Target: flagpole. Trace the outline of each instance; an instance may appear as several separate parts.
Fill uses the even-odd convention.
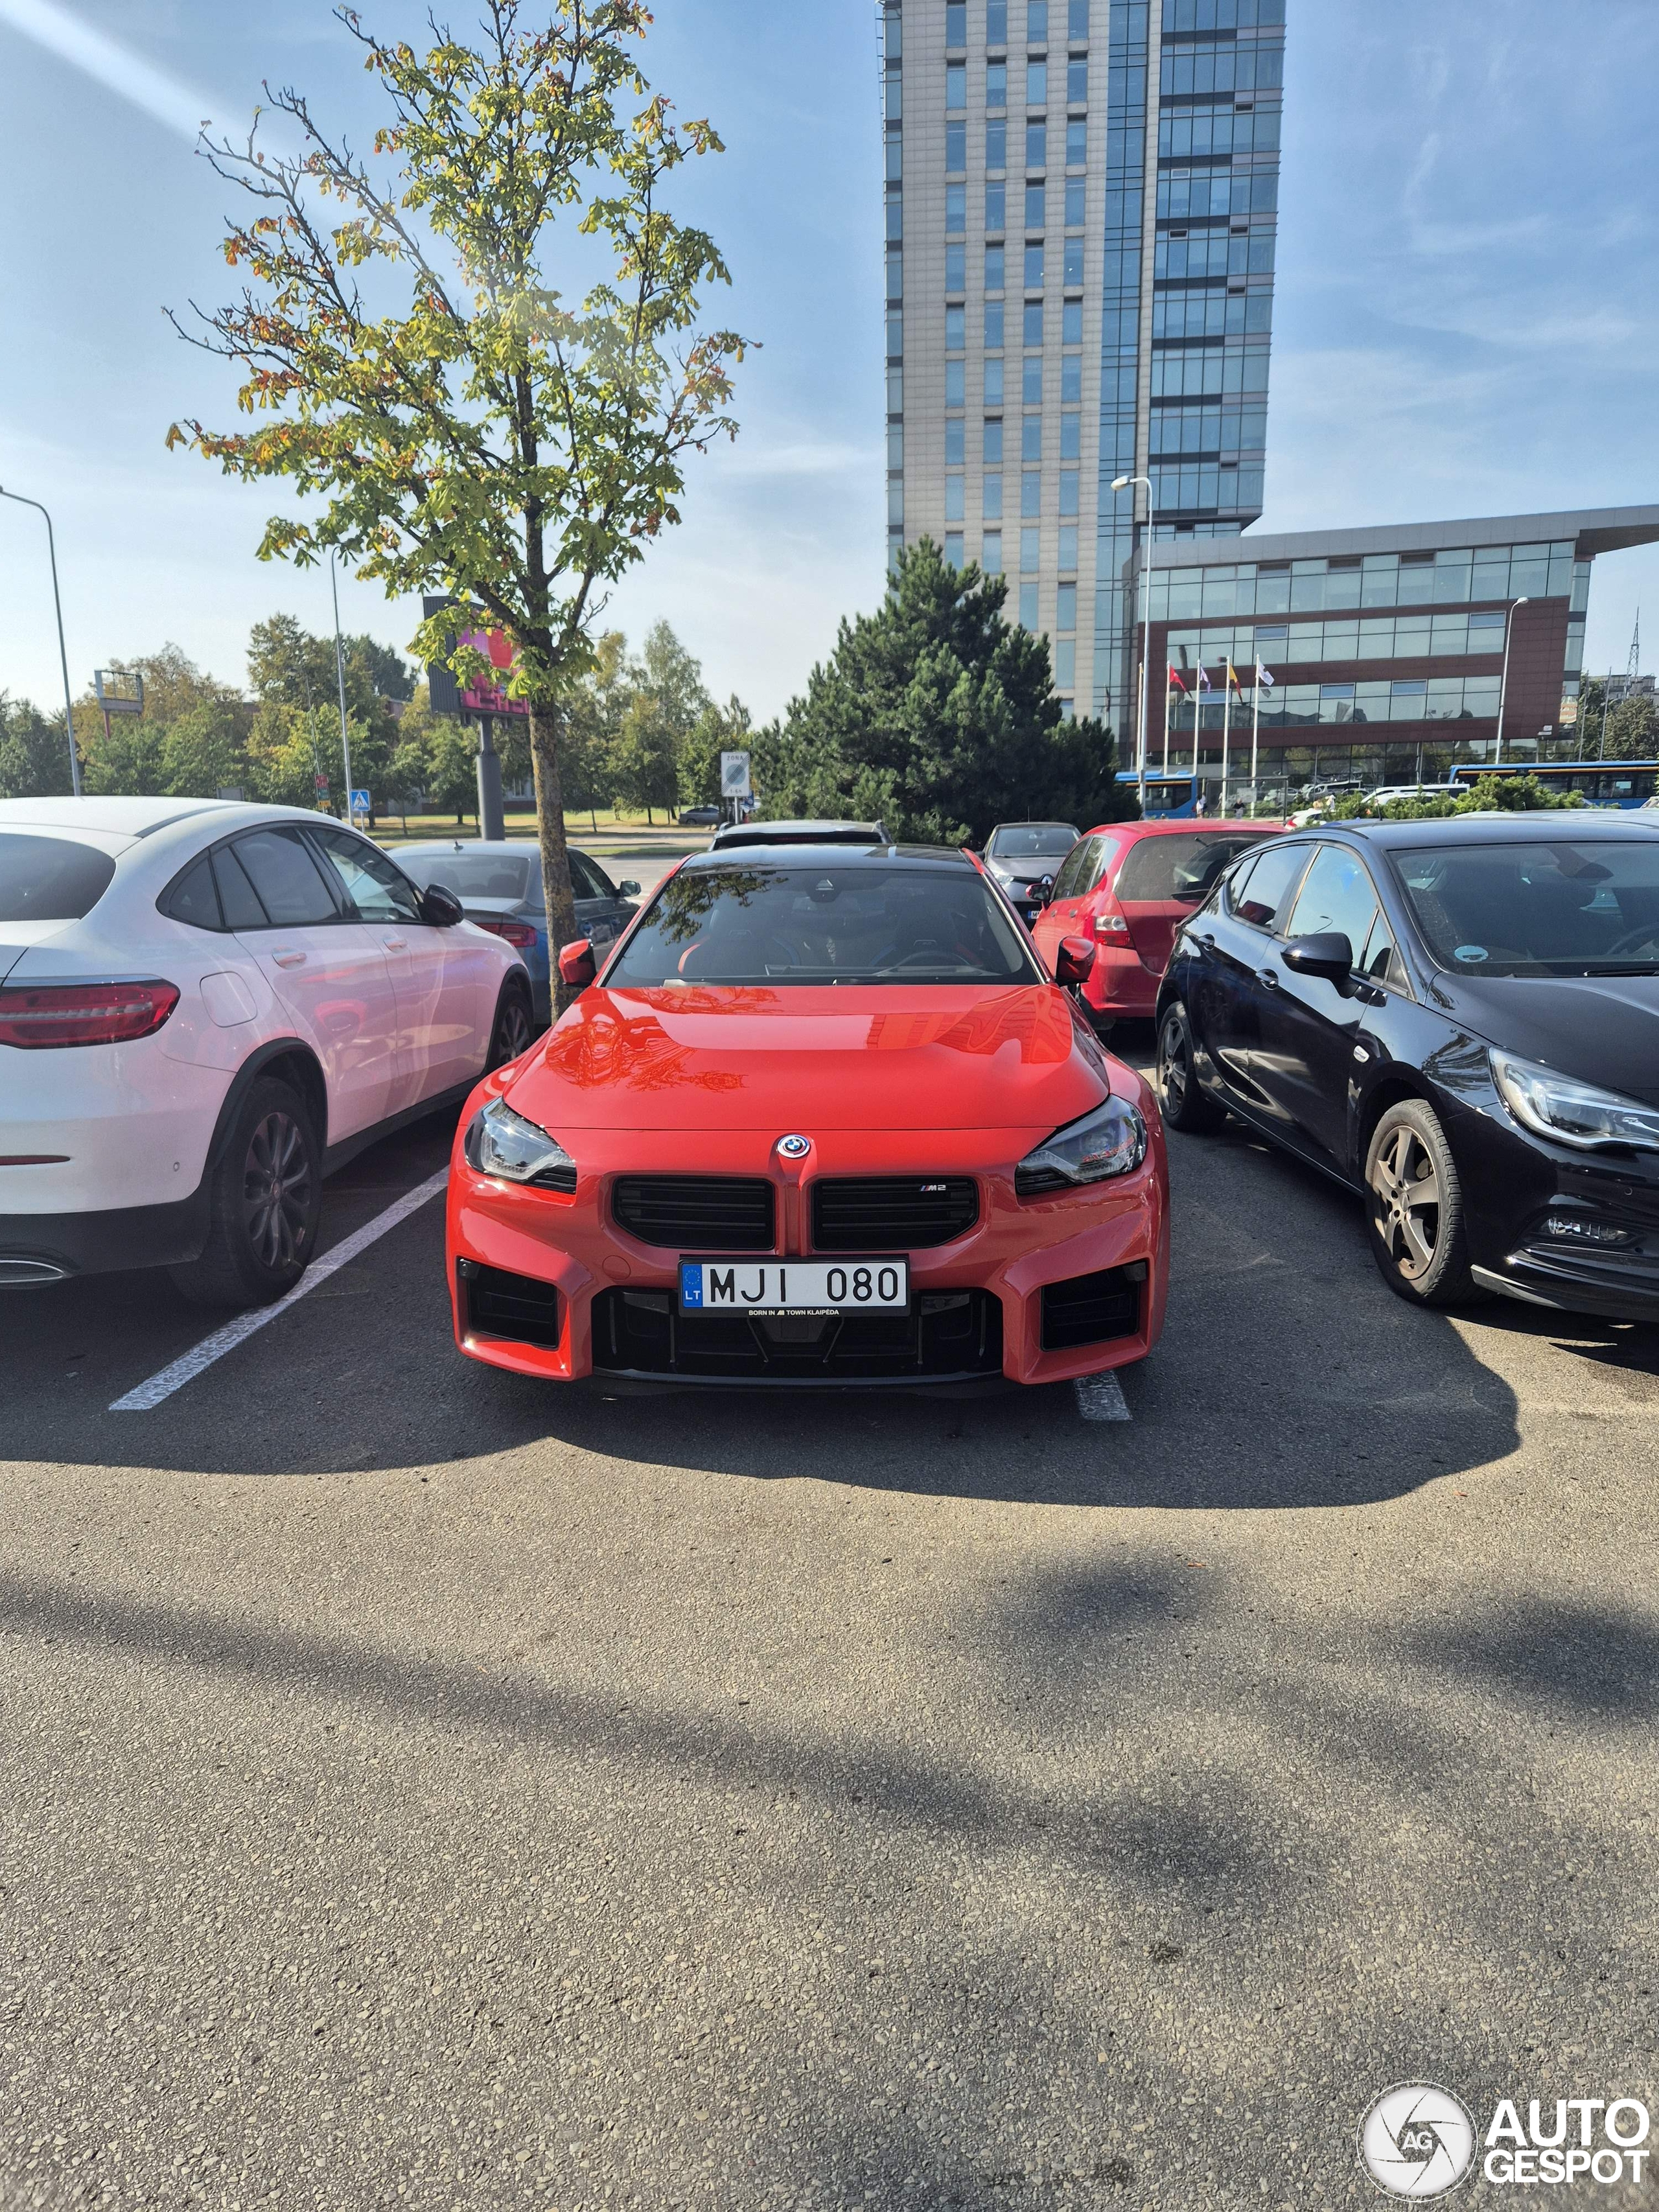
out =
[[[1230,728],[1231,701],[1234,676],[1230,657],[1224,664],[1224,718],[1220,801],[1220,814],[1225,819],[1227,811],[1230,751]]]
[[[1166,655],[1165,712],[1163,721],[1164,771],[1167,776],[1168,766],[1169,738],[1172,696],[1170,681],[1171,669]]]
[[[1254,819],[1259,802],[1258,772],[1259,706],[1260,699],[1261,665],[1259,653],[1255,659],[1253,684],[1252,738],[1251,743],[1251,815]]]

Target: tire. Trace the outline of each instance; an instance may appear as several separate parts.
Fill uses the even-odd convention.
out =
[[[241,1309],[273,1303],[295,1286],[315,1252],[321,1211],[322,1157],[310,1109],[297,1091],[276,1077],[256,1079],[239,1110],[210,1177],[210,1227],[202,1255],[169,1271],[180,1293],[198,1305]]]
[[[535,1040],[536,1028],[531,991],[527,980],[521,975],[509,975],[502,987],[498,1003],[485,1073],[490,1073],[521,1055]]]
[[[1439,1120],[1425,1101],[1407,1097],[1386,1109],[1373,1132],[1365,1158],[1365,1194],[1368,1231],[1372,1252],[1383,1279],[1395,1293],[1415,1306],[1438,1307],[1471,1302],[1479,1296],[1469,1273],[1464,1205],[1456,1167]]]
[[[1195,1133],[1217,1128],[1224,1117],[1224,1111],[1202,1091],[1196,1073],[1189,1020],[1184,1005],[1176,999],[1167,1006],[1158,1026],[1157,1085],[1165,1125],[1184,1133]]]

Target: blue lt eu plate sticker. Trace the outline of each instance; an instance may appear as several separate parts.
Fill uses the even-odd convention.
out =
[[[733,1260],[698,1261],[682,1260],[679,1268],[679,1302],[681,1312],[818,1313],[865,1310],[908,1310],[909,1300],[908,1259],[884,1256],[868,1259],[848,1258],[830,1262],[795,1260],[757,1261]]]

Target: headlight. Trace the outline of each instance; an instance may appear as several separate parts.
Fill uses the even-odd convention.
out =
[[[465,1158],[477,1172],[507,1181],[574,1193],[578,1181],[575,1161],[552,1136],[496,1098],[480,1110],[468,1127],[464,1144]]]
[[[1146,1152],[1147,1133],[1144,1119],[1133,1106],[1114,1094],[1092,1111],[1059,1130],[1019,1164],[1016,1172],[1016,1192],[1020,1196],[1039,1195],[1070,1186],[1084,1185],[1127,1174],[1139,1165]]]
[[[1493,1048],[1488,1054],[1494,1083],[1509,1111],[1524,1126],[1557,1142],[1583,1150],[1610,1144],[1659,1150],[1659,1109],[1590,1085],[1549,1068],[1517,1059]]]

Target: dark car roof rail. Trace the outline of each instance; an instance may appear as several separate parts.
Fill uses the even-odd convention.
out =
[[[886,845],[893,842],[883,823],[836,820],[793,819],[727,825],[717,832],[712,844],[714,850],[750,845],[794,844],[830,845],[834,844]]]

